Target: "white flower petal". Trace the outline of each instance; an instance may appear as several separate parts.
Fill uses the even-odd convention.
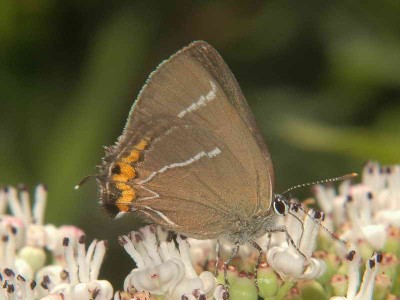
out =
[[[51,224],[47,224],[44,226],[46,241],[46,248],[51,251],[52,251],[58,247],[59,246],[58,244],[62,239],[59,235],[60,233],[56,226],[55,226]]]
[[[284,249],[276,246],[267,251],[267,262],[281,277],[286,278],[295,278],[300,277],[304,270],[304,258],[298,253],[291,250],[293,248]]]
[[[386,226],[382,225],[370,225],[362,227],[363,236],[372,247],[376,250],[382,249],[386,241],[387,235]]]
[[[61,273],[64,269],[60,266],[56,265],[50,265],[40,269],[37,273],[35,278],[36,282],[42,282],[44,277],[47,276],[50,278],[51,282],[53,282],[56,287],[62,283],[67,283],[66,280],[62,279],[61,277]],[[39,284],[36,288],[40,296],[44,297],[44,296],[49,292],[45,289]]]
[[[396,227],[400,227],[400,210],[382,210],[378,212],[375,217],[375,222],[389,226],[390,225]]]
[[[223,300],[227,299],[227,296],[228,294],[226,290],[222,284],[219,284],[215,290],[213,294],[213,296],[215,299],[216,300]]]
[[[95,292],[97,295],[95,299],[98,300],[108,300],[112,298],[113,296],[113,288],[111,284],[108,281],[104,280],[98,280],[88,283],[87,287],[89,291],[89,292],[92,296]]]
[[[178,259],[172,259],[168,261],[157,266],[149,267],[145,269],[137,270],[133,270],[128,277],[124,285],[124,290],[126,290],[130,287],[134,287],[140,291],[148,291],[153,294],[158,295],[164,295],[168,291],[174,289],[179,282],[184,278],[185,272],[185,267],[182,261]]]
[[[205,293],[207,296],[211,296],[212,293],[215,289],[217,285],[217,281],[213,274],[212,273],[208,271],[203,271],[199,276],[203,283],[203,289]]]
[[[317,278],[323,275],[326,271],[326,265],[324,261],[320,259],[312,258],[309,260],[309,264],[306,268],[302,275],[298,276],[297,280],[298,279],[309,280]]]
[[[191,294],[193,291],[198,290],[203,290],[204,288],[203,283],[201,279],[197,277],[198,278],[185,278],[179,282],[175,288],[169,294],[171,299],[180,299],[181,296],[187,294]]]

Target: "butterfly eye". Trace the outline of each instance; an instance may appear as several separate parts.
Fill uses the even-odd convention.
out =
[[[288,209],[289,207],[287,203],[281,199],[280,198],[276,198],[273,203],[274,208],[275,212],[279,215],[286,215],[288,213]]]

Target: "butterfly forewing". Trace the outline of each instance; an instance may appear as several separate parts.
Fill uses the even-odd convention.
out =
[[[153,221],[163,225],[167,228],[199,238],[212,238],[232,229],[236,222],[248,219],[269,208],[273,191],[274,175],[268,151],[261,138],[252,115],[236,81],[228,68],[216,51],[205,42],[196,42],[183,49],[161,65],[150,77],[140,94],[131,112],[123,134],[116,146],[110,149],[104,160],[99,181],[102,188],[102,202],[108,205],[115,202],[119,203],[119,210],[123,209],[125,203]],[[141,158],[136,157],[137,152]]]

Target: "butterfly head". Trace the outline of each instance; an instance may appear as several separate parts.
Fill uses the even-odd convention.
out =
[[[275,194],[272,205],[273,205],[274,212],[278,215],[283,216],[287,215],[289,211],[291,203],[286,197],[280,194]]]

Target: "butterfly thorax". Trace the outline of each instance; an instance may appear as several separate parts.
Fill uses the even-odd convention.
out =
[[[243,244],[254,241],[256,239],[267,233],[268,229],[274,227],[274,224],[276,224],[276,215],[270,211],[262,216],[255,216],[251,218],[243,220],[237,220],[233,225],[234,229],[230,232],[222,237],[236,243]]]

